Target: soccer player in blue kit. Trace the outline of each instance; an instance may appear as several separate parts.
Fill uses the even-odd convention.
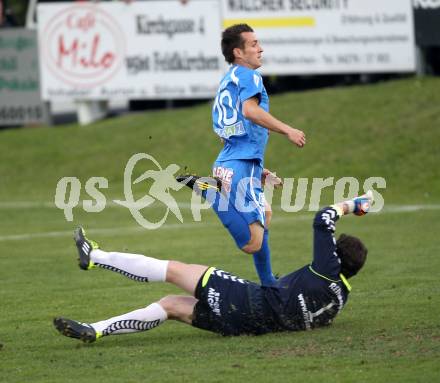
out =
[[[145,307],[104,320],[92,323],[85,323],[62,317],[54,318],[54,325],[61,334],[88,342],[93,342],[104,336],[138,332],[153,329],[169,319],[177,320],[195,327],[225,335],[239,335],[246,334],[259,335],[272,332],[306,330],[329,325],[346,304],[351,288],[348,279],[357,274],[366,261],[367,249],[358,238],[342,233],[336,241],[334,236],[336,221],[347,213],[362,215],[367,214],[373,199],[372,193],[368,191],[365,195],[324,208],[316,214],[313,223],[313,255],[312,262],[282,277],[272,287],[262,286],[213,267],[168,260],[161,260],[143,255],[104,251],[94,242],[86,238],[83,228],[76,229],[74,237],[79,257],[80,269],[88,270],[94,267],[113,271],[139,282],[169,282],[186,291],[189,295],[169,295]],[[84,291],[85,297],[90,292]]]
[[[253,254],[254,263],[262,284],[269,286],[276,282],[271,267],[268,226],[271,218],[271,208],[265,200],[262,184],[270,178],[276,184],[282,182],[264,167],[264,155],[270,131],[285,135],[289,141],[301,148],[306,144],[305,133],[278,120],[269,113],[269,99],[260,73],[256,71],[262,64],[262,48],[252,28],[246,24],[238,24],[225,29],[222,35],[221,47],[225,59],[231,66],[220,83],[214,103],[212,115],[214,132],[223,140],[224,146],[213,165],[213,175],[221,185],[222,193],[210,200],[212,207],[235,241],[237,246],[246,253]],[[196,181],[194,176],[180,176],[177,180],[193,188]]]

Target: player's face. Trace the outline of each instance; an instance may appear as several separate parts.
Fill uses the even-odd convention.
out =
[[[244,49],[238,49],[238,60],[240,64],[248,67],[252,69],[256,69],[262,66],[262,54],[263,50],[254,32],[244,32],[240,35],[244,41]]]

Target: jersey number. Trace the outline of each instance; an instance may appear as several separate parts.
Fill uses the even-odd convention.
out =
[[[229,90],[224,90],[216,97],[215,101],[214,106],[217,110],[218,114],[218,125],[222,126],[226,126],[234,124],[237,120],[238,115],[237,110],[233,107],[232,103],[233,103],[232,97]],[[227,116],[227,110],[225,104],[226,102],[230,110],[232,110],[232,116],[230,117]]]

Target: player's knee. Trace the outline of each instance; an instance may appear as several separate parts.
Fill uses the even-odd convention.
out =
[[[179,277],[181,273],[181,269],[182,263],[178,261],[169,261],[166,274],[166,281],[174,284]]]
[[[262,237],[258,237],[252,236],[250,240],[242,249],[245,253],[252,254],[256,253],[257,252],[261,249],[262,243]]]
[[[197,302],[197,299],[191,296],[172,295],[168,295],[157,302],[162,306],[162,308],[166,311],[168,319],[176,320],[184,322],[188,324],[192,323],[194,307]]]
[[[179,310],[178,297],[180,296],[174,295],[168,295],[161,299],[158,302],[166,312],[169,319],[179,319],[181,314]]]

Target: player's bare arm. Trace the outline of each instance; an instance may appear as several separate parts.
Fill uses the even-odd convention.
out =
[[[261,126],[271,131],[285,135],[288,139],[290,141],[299,147],[303,147],[306,142],[305,133],[288,125],[277,119],[269,113],[264,110],[259,106],[257,97],[254,97],[247,100],[243,103],[243,108],[242,110],[244,117]]]

